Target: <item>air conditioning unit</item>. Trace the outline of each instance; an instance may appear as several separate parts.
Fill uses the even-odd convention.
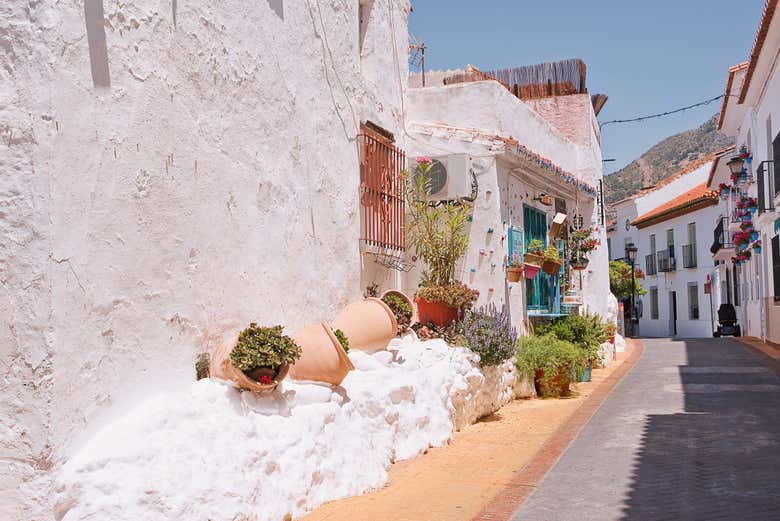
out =
[[[473,177],[472,172],[472,158],[467,154],[451,154],[453,155],[431,157],[432,164],[428,174],[430,178],[429,195],[431,200],[454,200],[472,196]],[[417,161],[411,161],[410,171],[415,179],[421,174]]]

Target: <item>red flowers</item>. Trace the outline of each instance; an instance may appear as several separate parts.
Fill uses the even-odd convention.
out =
[[[258,380],[260,384],[266,385],[270,385],[274,383],[274,378],[269,375],[261,375]]]

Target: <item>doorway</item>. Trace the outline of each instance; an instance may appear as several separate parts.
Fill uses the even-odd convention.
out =
[[[670,313],[670,328],[671,336],[676,337],[678,333],[677,328],[677,298],[676,291],[670,291],[669,305]]]

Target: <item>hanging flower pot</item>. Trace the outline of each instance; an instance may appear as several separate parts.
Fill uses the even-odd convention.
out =
[[[339,313],[332,323],[333,329],[340,329],[350,341],[350,347],[371,353],[385,349],[392,338],[396,337],[398,330],[398,324],[392,311],[380,298],[370,297],[367,299],[349,304]]]
[[[750,240],[751,242],[756,241],[759,239],[759,233],[756,231],[752,231],[750,234]]]
[[[336,386],[340,385],[346,376],[354,367],[341,343],[329,325],[324,321],[318,324],[314,324],[295,332],[291,336],[302,349],[302,354],[300,358],[290,369],[290,377],[296,380],[302,380],[327,383]]]
[[[753,250],[756,254],[760,254],[761,252],[762,247],[759,245],[755,245],[753,246]]]
[[[571,259],[570,263],[571,269],[579,271],[585,270],[588,267],[589,259],[585,257],[577,257],[572,259]]]
[[[540,266],[543,261],[543,256],[539,254],[533,253],[524,253],[524,262],[527,266],[528,262],[537,266]]]
[[[507,266],[507,281],[515,283],[520,281],[523,275],[523,266]]]
[[[535,278],[540,269],[540,265],[526,263],[524,266],[524,275],[526,279],[530,280]]]

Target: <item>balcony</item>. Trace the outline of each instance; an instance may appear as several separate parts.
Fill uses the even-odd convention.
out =
[[[648,276],[657,274],[657,268],[656,257],[653,253],[645,257],[645,265],[646,267],[645,272]]]
[[[690,244],[688,245],[684,245],[682,249],[683,259],[683,268],[697,268],[697,261],[696,244]]]
[[[676,271],[676,263],[673,246],[668,249],[660,251],[656,253],[657,259],[657,268],[658,272],[669,272]]]
[[[717,223],[714,232],[714,241],[710,249],[711,252],[715,260],[728,260],[734,255],[734,246],[731,239],[732,235],[729,229],[729,219],[726,217],[722,217],[717,220]]]

